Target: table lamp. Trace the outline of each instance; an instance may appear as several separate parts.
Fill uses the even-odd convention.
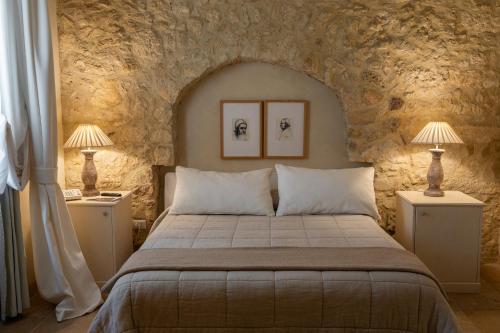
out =
[[[97,151],[90,148],[94,147],[100,147],[113,145],[113,143],[105,133],[96,125],[84,124],[80,124],[77,128],[66,142],[63,148],[85,148],[80,151],[85,157],[85,163],[84,163],[81,175],[84,184],[84,188],[82,191],[82,195],[86,197],[99,195],[100,193],[95,186],[97,179],[97,171],[93,160],[93,156]]]
[[[434,197],[439,197],[444,196],[444,192],[439,188],[444,178],[444,174],[441,162],[441,156],[445,150],[438,148],[440,144],[454,143],[463,144],[462,140],[450,126],[447,122],[429,122],[417,135],[411,142],[417,144],[434,144],[436,147],[428,150],[432,153],[432,161],[427,174],[427,179],[429,184],[428,189],[424,191],[424,195]]]

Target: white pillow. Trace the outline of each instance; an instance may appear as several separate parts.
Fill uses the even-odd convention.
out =
[[[278,177],[279,204],[276,216],[310,214],[363,214],[378,218],[379,216],[375,202],[375,195],[373,183],[374,179],[374,168],[366,167],[347,169],[337,169],[325,170],[291,167],[278,164],[276,168]]]
[[[272,169],[265,169],[246,172],[230,173],[197,170],[178,166],[176,170],[176,186],[172,205],[169,214],[208,214],[261,215],[274,216],[274,212],[270,189],[270,176]]]

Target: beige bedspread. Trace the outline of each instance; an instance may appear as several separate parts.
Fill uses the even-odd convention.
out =
[[[416,257],[400,248],[370,218],[351,216],[269,218],[265,217],[175,217],[169,216],[154,232],[140,251],[133,255],[109,285],[112,291],[93,322],[89,332],[458,332],[454,315],[429,271]],[[363,247],[349,244],[367,243],[372,245]],[[314,244],[338,244],[328,248]],[[241,245],[261,244],[260,248]],[[212,247],[200,244],[220,244]],[[367,242],[358,242],[361,237]],[[282,244],[293,244],[287,248]]]
[[[397,248],[372,247],[356,248],[291,248],[216,248],[202,249],[196,248],[170,249],[166,248],[156,249],[143,249],[135,252],[119,271],[102,289],[107,292],[111,291],[112,287],[119,278],[127,274],[144,271],[160,271],[164,270],[183,271],[301,271],[305,270],[330,271],[388,271],[411,272],[421,274],[431,278],[439,284],[427,267],[413,253]]]

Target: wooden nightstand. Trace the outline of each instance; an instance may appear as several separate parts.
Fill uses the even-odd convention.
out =
[[[131,192],[127,191],[114,191],[122,194],[122,196],[118,201],[112,202],[102,202],[90,201],[86,198],[79,200],[67,202],[72,220],[83,254],[92,273],[98,285],[102,285],[116,273],[133,251],[131,205]]]
[[[396,240],[408,250],[413,252],[429,267],[448,292],[479,292],[480,286],[480,275],[479,271],[482,212],[484,203],[458,191],[446,191],[444,197],[428,197],[417,191],[397,191]]]

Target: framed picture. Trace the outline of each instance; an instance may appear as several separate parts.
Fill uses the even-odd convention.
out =
[[[221,154],[221,159],[258,159],[262,157],[262,101],[231,101],[225,100],[220,103],[221,110],[220,113],[220,132]]]
[[[307,158],[308,150],[309,102],[300,100],[275,100],[271,101],[265,101],[264,105],[264,158],[270,158],[302,159]]]

